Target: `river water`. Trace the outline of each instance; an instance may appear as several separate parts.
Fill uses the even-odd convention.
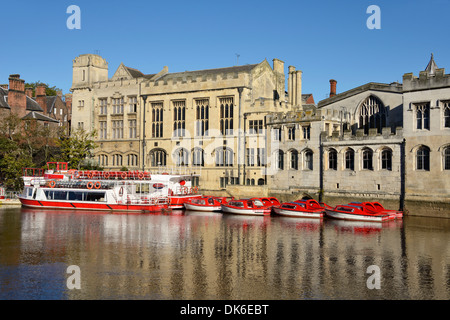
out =
[[[450,300],[450,219],[411,217],[386,223],[370,223],[293,218],[276,216],[262,217],[241,216],[213,213],[174,211],[170,214],[124,214],[72,211],[40,210],[0,207],[0,299],[130,299],[179,300],[242,299],[246,300],[357,299]],[[68,286],[69,279],[79,284],[79,289]],[[68,270],[69,266],[78,266],[78,271]],[[368,286],[378,281],[379,289]],[[379,272],[369,271],[371,266],[376,266]]]

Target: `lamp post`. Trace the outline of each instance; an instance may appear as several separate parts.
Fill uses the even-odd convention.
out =
[[[147,97],[146,95],[142,95],[143,103],[143,125],[142,123],[143,128],[142,147],[142,171],[145,171],[145,157],[146,133],[146,122],[145,118],[146,110],[146,101]]]

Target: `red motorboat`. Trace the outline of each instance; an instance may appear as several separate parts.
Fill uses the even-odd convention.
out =
[[[402,211],[390,210],[386,209],[378,202],[352,202],[348,204],[355,205],[360,205],[364,206],[367,210],[368,212],[379,213],[386,213],[391,215],[395,218],[402,218],[403,214]]]
[[[247,215],[270,215],[273,206],[266,206],[263,201],[258,198],[251,198],[253,199],[248,199],[232,200],[225,204],[221,204],[221,210],[226,213],[238,214]]]
[[[395,219],[394,215],[384,212],[375,212],[371,210],[366,206],[359,203],[353,203],[355,204],[338,205],[333,208],[326,206],[325,211],[326,215],[332,218],[338,219],[349,220],[370,221],[379,222],[391,220]]]
[[[204,196],[206,197],[194,198],[189,200],[184,203],[184,207],[188,210],[201,211],[208,211],[210,212],[215,211],[221,211],[221,205],[226,203],[233,199],[233,198],[226,197]]]
[[[275,213],[284,216],[299,217],[322,218],[325,212],[325,204],[323,206],[313,199],[309,199],[307,200],[298,200],[293,202],[289,202],[283,203],[279,206],[273,207]]]

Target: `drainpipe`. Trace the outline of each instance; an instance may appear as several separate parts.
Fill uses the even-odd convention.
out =
[[[404,138],[401,144],[400,159],[400,171],[401,179],[400,200],[400,206],[399,210],[403,211],[405,208],[405,186],[406,172],[405,168],[406,164],[405,157],[406,157],[405,152],[405,140]]]
[[[145,171],[145,152],[146,140],[145,142],[146,136],[146,122],[145,118],[146,110],[146,101],[147,97],[146,95],[142,95],[143,103],[143,128],[142,147],[142,171]]]
[[[245,173],[246,165],[246,125],[247,113],[244,113],[244,148],[243,153],[244,151],[243,168],[243,185],[247,184],[246,183],[246,171]]]
[[[239,126],[238,133],[238,179],[238,184],[241,185],[241,174],[240,170],[241,164],[241,105],[243,88],[242,87],[238,87],[237,89],[239,94],[239,103],[238,107],[239,117],[238,128]],[[244,121],[244,125],[245,127],[245,123]],[[244,157],[244,161],[245,163],[245,159]]]

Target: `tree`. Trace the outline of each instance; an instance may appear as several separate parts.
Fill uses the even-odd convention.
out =
[[[11,189],[17,191],[21,190],[23,186],[23,182],[21,178],[22,174],[22,169],[28,167],[34,167],[32,160],[32,158],[28,152],[19,147],[18,143],[12,140],[8,139],[4,137],[0,137],[0,177],[4,184],[7,189]]]
[[[59,139],[57,144],[60,149],[60,153],[54,156],[53,161],[68,162],[71,169],[83,169],[84,161],[86,159],[92,158],[92,151],[97,147],[93,139],[97,136],[95,131],[91,132],[87,132],[82,129],[78,129],[73,132],[71,136],[63,136]]]

